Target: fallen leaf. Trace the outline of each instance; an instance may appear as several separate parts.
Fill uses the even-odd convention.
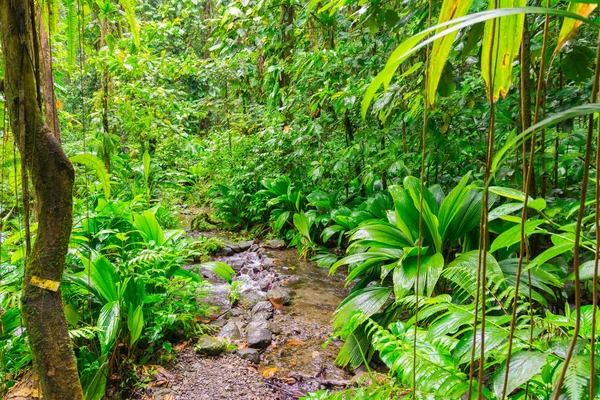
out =
[[[284,309],[284,305],[281,299],[269,298],[269,300],[273,305],[276,310],[282,310]]]
[[[247,368],[249,371],[258,372],[257,367],[256,369],[253,365],[249,364],[248,366],[247,364]]]
[[[238,349],[240,349],[240,350],[248,347],[248,344],[244,342],[238,342],[237,345]]]
[[[291,385],[297,382],[296,378],[290,377],[285,377],[281,379],[284,382]]]
[[[189,342],[187,341],[185,341],[180,344],[175,346],[174,349],[179,352],[184,350],[187,346]]]
[[[298,339],[293,338],[287,342],[286,346],[304,346],[305,344],[306,343]]]
[[[277,366],[273,366],[275,367],[265,368],[260,371],[263,376],[263,377],[268,378],[273,377],[277,371],[278,369],[278,367]]]
[[[164,396],[163,399],[164,400],[174,400],[174,396],[172,394],[168,394]]]

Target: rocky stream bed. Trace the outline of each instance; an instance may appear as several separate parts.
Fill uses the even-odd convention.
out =
[[[217,335],[198,338],[179,353],[175,362],[161,370],[145,394],[146,399],[166,400],[235,399],[279,399],[283,400],[296,399],[310,392],[322,389],[338,390],[352,384],[356,377],[337,367],[334,362],[341,343],[334,341],[323,348],[331,333],[331,320],[334,310],[346,295],[342,276],[329,277],[326,271],[312,263],[300,260],[295,249],[285,249],[282,242],[272,241],[261,244],[249,241],[238,244],[228,244],[215,260],[227,263],[236,271],[234,280],[239,299],[232,308],[230,304],[230,287],[214,275],[205,272],[205,276],[213,285],[204,301],[215,307],[212,324],[218,329]]]

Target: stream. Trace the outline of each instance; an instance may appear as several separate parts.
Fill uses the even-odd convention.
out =
[[[343,273],[328,277],[328,270],[320,268],[314,263],[300,260],[296,249],[285,249],[280,241],[273,241],[263,244],[248,242],[227,245],[222,254],[213,258],[230,265],[236,272],[234,279],[237,302],[231,307],[229,294],[230,286],[211,273],[203,272],[204,277],[213,284],[204,300],[214,307],[210,324],[215,326],[216,336],[199,338],[196,346],[191,343],[180,352],[173,364],[158,371],[146,390],[145,398],[161,400],[232,399],[278,399],[283,400],[296,399],[316,390],[340,390],[353,382],[353,375],[335,365],[335,358],[342,343],[335,340],[323,347],[331,334],[331,322],[335,308],[347,296]],[[224,340],[236,345],[223,352],[213,348]]]

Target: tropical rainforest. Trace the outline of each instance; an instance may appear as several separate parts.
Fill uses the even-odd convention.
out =
[[[389,0],[0,0],[0,397],[7,399],[93,400],[106,399],[600,399],[599,299],[600,163],[600,18],[595,0]]]

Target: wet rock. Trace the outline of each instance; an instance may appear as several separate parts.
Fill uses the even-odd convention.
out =
[[[241,251],[247,251],[254,243],[254,241],[246,241],[239,243],[239,248],[240,246]]]
[[[291,298],[291,290],[280,286],[278,286],[271,289],[267,292],[267,298],[272,300],[278,304],[286,305],[290,302]]]
[[[269,319],[273,317],[274,307],[272,303],[268,301],[261,301],[256,304],[251,311],[251,315],[253,320],[258,319]],[[262,317],[264,316],[264,318],[259,318],[259,316]]]
[[[225,326],[224,325],[218,335],[220,337],[224,337],[229,338],[232,340],[241,340],[242,338],[242,333],[237,323],[233,321],[229,321]]]
[[[232,257],[226,260],[226,263],[231,266],[231,268],[235,270],[237,272],[241,270],[243,268],[247,261],[246,259],[238,256],[234,257]]]
[[[230,304],[229,296],[230,286],[227,284],[223,284],[219,285],[214,285],[209,288],[206,296],[201,300],[210,306],[213,306],[220,310],[224,310],[228,308]]]
[[[242,315],[243,314],[242,310],[241,310],[237,308],[234,308],[230,310],[230,313],[232,317],[238,317]]]
[[[212,356],[216,356],[220,354],[225,350],[226,346],[225,342],[217,338],[209,336],[205,336],[200,338],[198,343],[195,347],[196,352],[201,355]]]
[[[221,253],[226,256],[230,256],[237,253],[241,252],[241,247],[235,244],[226,244],[224,248],[222,249]]]
[[[275,259],[268,257],[264,257],[261,261],[262,266],[268,268],[269,268],[275,264]]]
[[[254,364],[259,364],[260,362],[260,355],[256,349],[248,348],[243,348],[245,349],[240,349],[235,353],[242,359],[248,361]]]
[[[277,335],[281,333],[282,331],[279,325],[274,322],[269,322],[269,329],[273,334]]]
[[[269,240],[263,244],[264,247],[272,249],[280,249],[285,247],[286,245],[284,241],[277,239],[271,239],[273,240]]]
[[[268,321],[254,321],[249,324],[247,328],[247,342],[249,347],[254,348],[264,348],[268,347],[271,343],[272,339],[272,334],[268,327]]]
[[[266,292],[261,291],[257,290],[250,290],[240,293],[239,303],[248,308],[252,307],[256,304],[261,301],[265,301],[267,299]]]

